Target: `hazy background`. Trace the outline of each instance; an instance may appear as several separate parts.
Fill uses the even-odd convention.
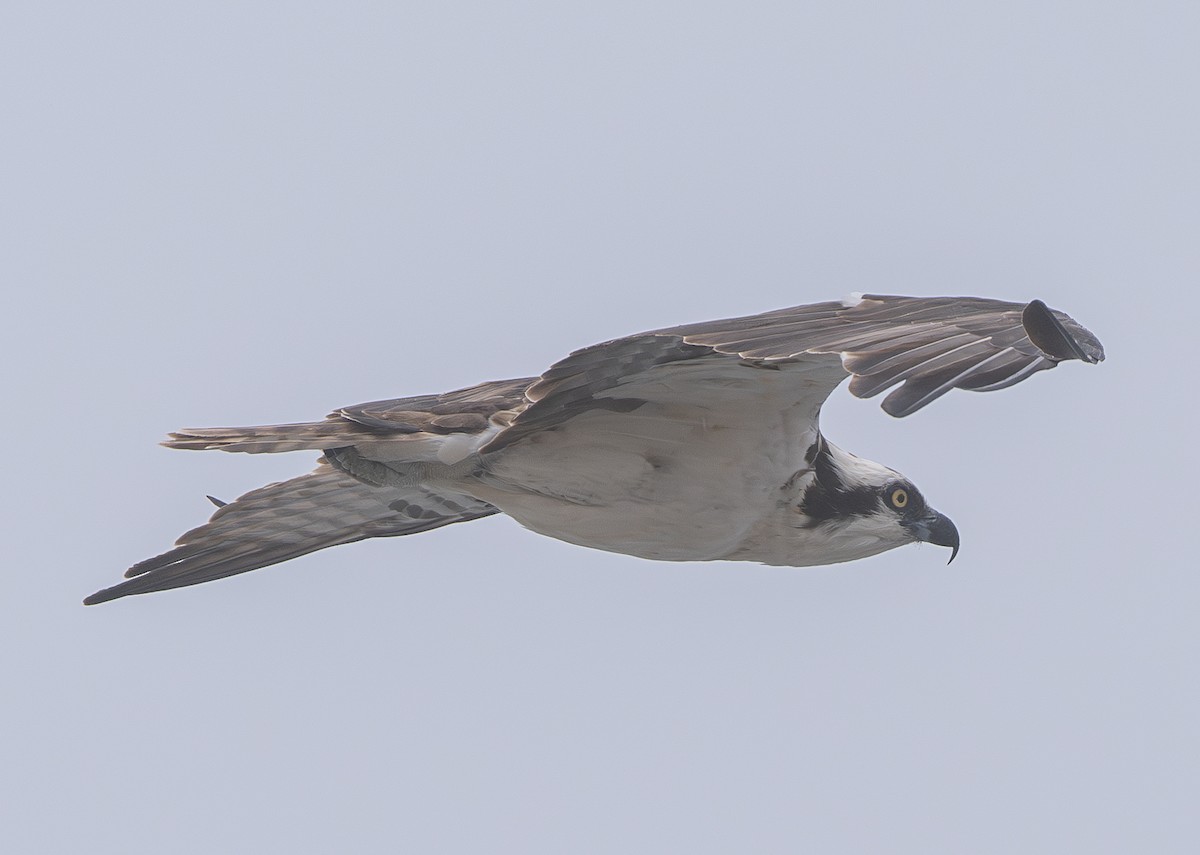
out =
[[[1200,6],[1187,2],[823,3],[9,3],[0,14],[0,269],[3,279],[4,594],[0,606],[0,849],[6,852],[927,853],[1195,852],[1199,741],[1195,316],[1200,307]],[[997,395],[953,394],[906,421],[838,392],[823,423],[834,442],[905,471],[963,531],[963,553],[949,569],[945,549],[908,547],[858,564],[803,570],[656,563],[569,547],[496,518],[410,538],[354,544],[223,582],[85,609],[79,601],[210,515],[205,492],[224,498],[310,469],[311,453],[268,458],[165,451],[154,444],[175,427],[309,420],[341,405],[535,373],[576,347],[639,330],[839,297],[851,291],[1041,298],[1095,330],[1109,350],[1102,367],[1071,364]]]

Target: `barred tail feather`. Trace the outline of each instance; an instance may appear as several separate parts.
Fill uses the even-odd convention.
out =
[[[169,434],[169,438],[160,444],[168,448],[190,450],[215,450],[250,453],[276,453],[303,450],[322,450],[329,447],[350,445],[357,442],[379,440],[379,432],[366,430],[345,421],[326,420],[319,422],[242,427],[186,428]]]

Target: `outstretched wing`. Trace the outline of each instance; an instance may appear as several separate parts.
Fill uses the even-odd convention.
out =
[[[172,435],[166,446],[259,453],[318,448],[335,466],[323,461],[313,473],[256,490],[219,509],[208,523],[182,536],[173,550],[131,567],[127,581],[85,599],[89,605],[128,595],[196,584],[273,564],[326,547],[368,538],[404,535],[496,513],[496,507],[466,495],[442,493],[399,475],[405,464],[456,463],[477,452],[487,456],[535,434],[553,430],[586,413],[592,417],[558,449],[569,466],[602,434],[622,442],[678,442],[671,425],[740,423],[732,442],[743,442],[747,456],[762,452],[762,443],[782,429],[781,414],[796,436],[814,433],[816,415],[829,393],[849,376],[851,393],[866,398],[898,385],[883,401],[883,409],[895,416],[907,416],[953,388],[983,391],[1003,388],[1068,359],[1098,362],[1105,356],[1098,339],[1072,319],[1036,300],[1026,305],[976,298],[919,298],[868,295],[859,299],[802,306],[745,317],[681,326],[623,338],[577,351],[537,378],[494,381],[440,395],[412,397],[342,408],[321,422],[257,427],[186,430]]]
[[[1023,304],[968,297],[927,298],[868,295],[857,298],[788,308],[757,315],[679,326],[619,339],[580,350],[554,365],[525,391],[531,404],[518,414],[509,427],[483,447],[484,452],[496,451],[537,432],[552,429],[588,410],[636,410],[642,402],[638,392],[651,379],[682,392],[684,386],[699,404],[717,380],[728,384],[730,365],[782,370],[795,378],[796,399],[803,399],[813,413],[838,384],[851,376],[850,393],[866,399],[900,383],[883,401],[883,410],[896,417],[907,416],[954,388],[982,391],[1004,388],[1068,359],[1097,363],[1105,357],[1097,338],[1063,312],[1053,311],[1040,301]]]
[[[868,295],[854,301],[818,304],[753,317],[674,328],[684,341],[748,359],[787,360],[812,355],[836,355],[852,379],[850,392],[867,399],[895,385],[903,384],[884,400],[882,408],[896,418],[909,415],[954,388],[985,392],[1013,385],[1033,373],[1074,358],[1095,364],[1105,357],[1097,338],[1064,313],[1053,311],[1038,299],[1025,305],[978,298],[922,298]]]
[[[441,494],[425,487],[376,486],[356,479],[323,461],[314,472],[290,480],[264,486],[218,508],[209,522],[181,536],[172,550],[134,565],[125,574],[130,580],[91,595],[84,602],[91,605],[130,595],[193,585],[257,569],[327,547],[369,538],[407,535],[494,514],[497,509],[469,496]]]

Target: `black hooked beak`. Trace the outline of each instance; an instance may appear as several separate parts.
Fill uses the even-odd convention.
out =
[[[952,562],[958,553],[960,542],[958,530],[949,518],[931,508],[925,516],[909,524],[909,528],[919,541],[952,548],[952,554],[947,564]]]

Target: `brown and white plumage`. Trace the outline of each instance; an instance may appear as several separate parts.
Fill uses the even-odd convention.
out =
[[[314,449],[325,454],[316,472],[256,490],[219,509],[208,523],[182,536],[175,549],[130,568],[130,580],[91,596],[88,603],[203,582],[274,564],[321,548],[370,537],[399,536],[504,511],[535,531],[582,545],[663,560],[747,560],[795,566],[849,560],[916,540],[946,541],[954,526],[926,506],[915,488],[894,471],[840,451],[820,435],[817,416],[828,393],[849,376],[851,393],[866,398],[896,386],[882,405],[893,416],[907,416],[954,388],[983,391],[1003,388],[1065,360],[1101,361],[1104,353],[1096,337],[1066,315],[1035,301],[1026,305],[976,298],[919,298],[870,295],[624,337],[577,351],[536,377],[489,382],[447,393],[381,401],[339,409],[320,422],[256,427],[189,429],[171,434],[167,447],[265,453]],[[881,489],[901,485],[914,506],[887,508]]]

